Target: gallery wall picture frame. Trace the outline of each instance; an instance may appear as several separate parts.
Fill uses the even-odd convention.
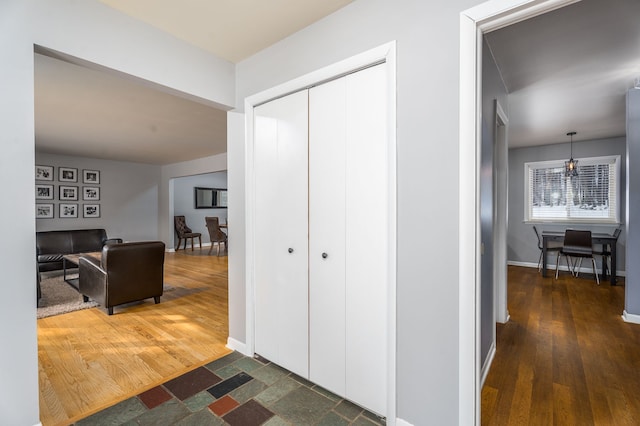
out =
[[[60,185],[59,188],[59,200],[62,201],[77,201],[78,199],[78,187],[76,186],[70,186]]]
[[[96,201],[100,200],[100,187],[88,186],[84,186],[83,189],[83,195],[82,199],[85,201]]]
[[[53,185],[36,184],[35,186],[36,200],[53,200],[54,198],[54,185]]]
[[[99,184],[100,182],[100,171],[98,170],[90,170],[84,169],[83,172],[83,183],[88,184]]]
[[[61,182],[77,182],[78,180],[78,169],[76,168],[60,167],[57,169],[59,170],[58,181]]]
[[[86,218],[99,218],[100,216],[100,204],[83,204],[83,217]]]
[[[52,203],[36,203],[36,219],[47,219],[54,218],[54,204]]]
[[[78,204],[72,203],[60,203],[59,206],[59,218],[77,218],[78,216]]]
[[[35,178],[36,180],[47,181],[53,181],[54,179],[54,168],[53,166],[41,165],[36,165],[35,168]]]

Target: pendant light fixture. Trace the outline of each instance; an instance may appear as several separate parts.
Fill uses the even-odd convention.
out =
[[[570,136],[570,159],[567,161],[565,161],[565,175],[568,177],[573,177],[578,175],[577,166],[579,161],[573,159],[572,151],[572,147],[573,137],[577,133],[574,131],[567,133],[567,136]]]

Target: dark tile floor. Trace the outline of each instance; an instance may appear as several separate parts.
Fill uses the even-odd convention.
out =
[[[75,424],[79,426],[92,425],[187,425],[199,426],[208,425],[257,426],[304,425],[333,426],[351,425],[362,426],[385,425],[385,420],[264,359],[245,357],[236,351],[224,357],[86,418]]]

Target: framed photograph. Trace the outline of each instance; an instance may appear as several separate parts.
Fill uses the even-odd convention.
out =
[[[78,180],[78,169],[76,168],[59,167],[59,172],[58,181],[63,182],[77,182]]]
[[[62,201],[77,201],[78,199],[78,187],[76,186],[68,186],[60,185],[59,188],[59,200]]]
[[[53,200],[54,198],[54,185],[44,185],[36,184],[35,188],[36,194],[36,200]]]
[[[100,188],[98,187],[90,187],[87,186],[83,187],[83,197],[82,199],[86,201],[96,201],[100,200]]]
[[[59,205],[59,218],[77,218],[78,216],[78,204],[72,204],[62,203],[60,204]]]
[[[35,180],[53,181],[54,177],[54,167],[50,166],[36,165],[35,168]]]
[[[96,170],[83,170],[83,183],[88,184],[99,184],[100,182],[100,171]]]
[[[53,218],[54,218],[54,204],[44,204],[36,203],[36,219]]]
[[[83,217],[86,218],[99,218],[100,216],[100,205],[98,204],[84,204],[83,207]]]

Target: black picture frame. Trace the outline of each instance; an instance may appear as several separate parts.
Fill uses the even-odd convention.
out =
[[[98,170],[94,170],[84,169],[83,172],[83,183],[86,184],[100,184],[100,171]]]
[[[83,218],[99,218],[100,216],[100,204],[83,204]]]
[[[61,218],[78,218],[78,204],[76,203],[60,203],[59,206],[59,213],[58,217]]]
[[[35,168],[35,180],[46,181],[53,181],[54,179],[54,168],[53,166],[41,165],[36,165]]]
[[[59,170],[58,175],[58,181],[61,182],[77,182],[78,180],[78,168],[60,167],[57,169]]]
[[[99,201],[100,199],[100,187],[90,186],[84,186],[83,189],[83,195],[82,197],[83,201]]]
[[[36,203],[36,219],[49,219],[54,218],[54,204],[52,203]]]
[[[78,201],[78,186],[73,186],[59,185],[59,201]]]
[[[54,185],[36,184],[35,187],[35,200],[54,200]]]

